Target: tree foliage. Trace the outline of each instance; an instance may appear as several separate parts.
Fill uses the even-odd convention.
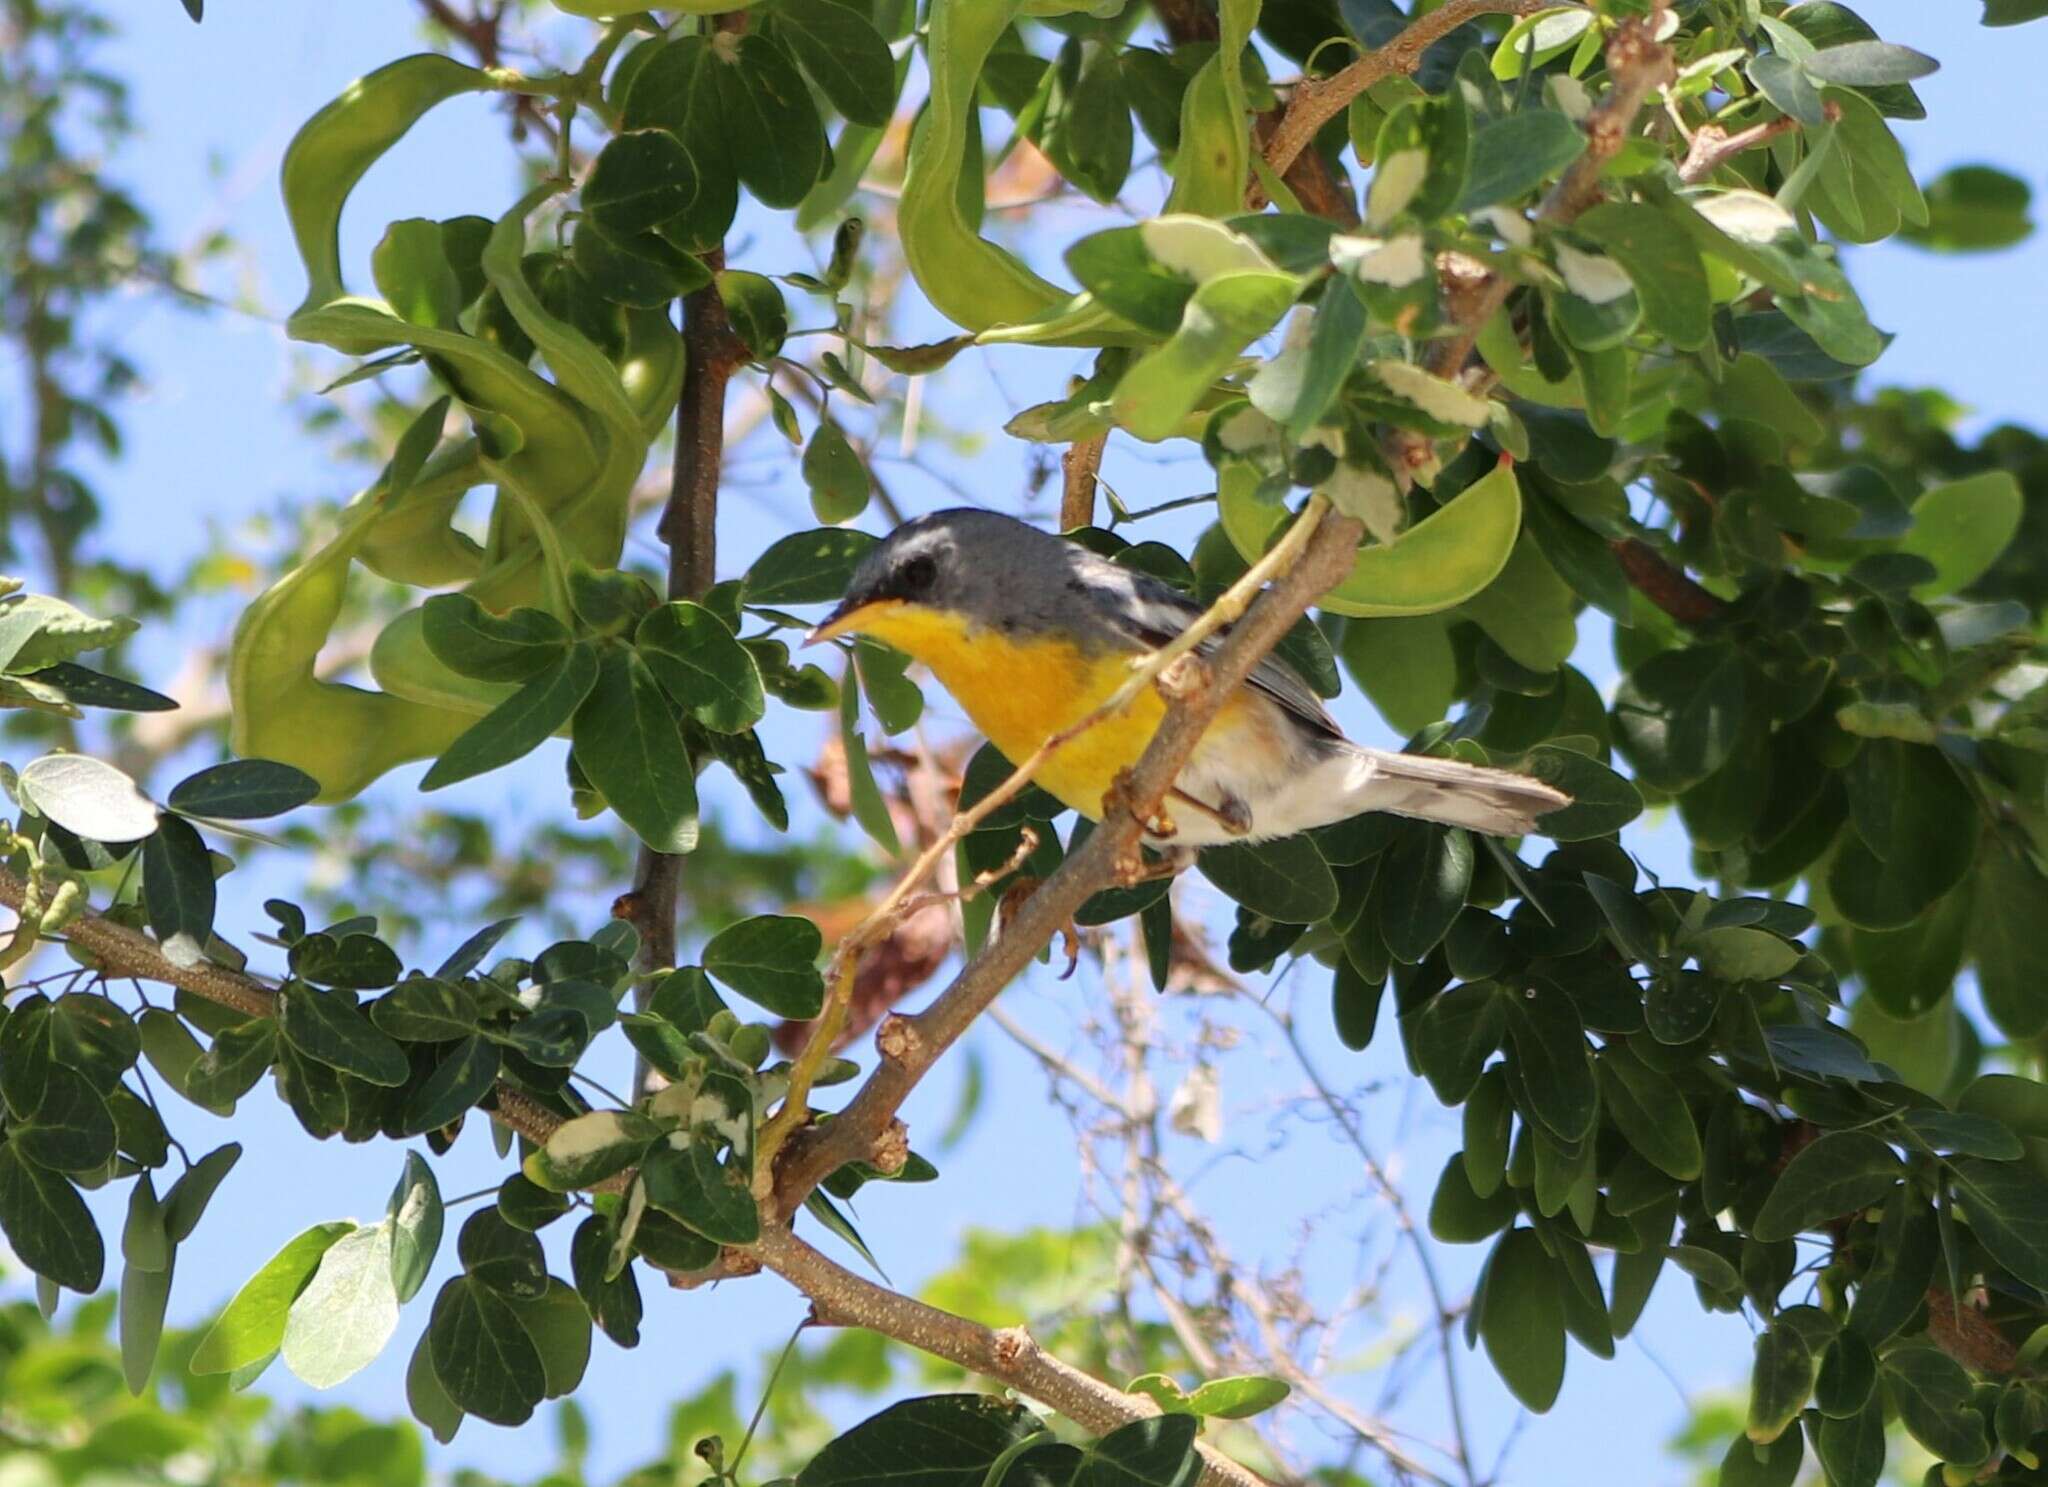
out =
[[[1465,1131],[1428,1207],[1437,1240],[1489,1246],[1463,1330],[1530,1410],[1556,1400],[1570,1346],[1609,1359],[1663,1276],[1758,1327],[1749,1409],[1722,1479],[1789,1481],[1809,1452],[1837,1484],[1875,1482],[1893,1420],[1959,1479],[2030,1480],[2048,1424],[2048,1105],[2038,1047],[2048,1023],[2048,739],[2037,655],[2048,596],[2048,451],[2017,428],[1958,444],[1937,397],[1865,390],[1883,348],[1839,248],[1899,236],[1949,251],[2000,245],[2027,231],[2025,188],[1980,167],[1917,183],[1893,129],[1924,114],[1912,84],[1936,65],[1831,0],[1353,5],[781,0],[684,16],[557,0],[577,56],[534,76],[433,51],[388,62],[309,117],[285,156],[281,193],[308,280],[289,335],[353,359],[333,386],[421,374],[378,477],[242,613],[224,662],[234,755],[152,797],[114,762],[63,750],[12,769],[6,898],[20,914],[0,1046],[0,1226],[45,1289],[95,1290],[116,1260],[78,1191],[125,1183],[119,1351],[131,1391],[150,1379],[177,1259],[239,1151],[230,1142],[171,1177],[170,1101],[231,1114],[267,1080],[310,1137],[452,1144],[473,1123],[519,1151],[493,1201],[457,1217],[413,1150],[380,1221],[309,1228],[246,1282],[188,1356],[194,1373],[248,1383],[273,1359],[328,1385],[377,1356],[412,1302],[428,1315],[406,1381],[412,1412],[443,1441],[468,1417],[513,1426],[577,1390],[594,1338],[640,1343],[642,1277],[696,1284],[773,1268],[829,1318],[876,1328],[1041,1399],[1086,1429],[1065,1438],[1018,1403],[954,1393],[903,1400],[809,1455],[798,1484],[874,1483],[915,1464],[963,1483],[1246,1480],[1209,1445],[1286,1394],[1275,1380],[1137,1378],[1092,1394],[1012,1339],[855,1277],[790,1231],[799,1222],[866,1254],[842,1203],[867,1183],[944,1180],[890,1120],[907,1090],[1007,979],[1002,936],[865,1068],[836,1054],[864,965],[903,925],[917,877],[833,945],[802,915],[696,909],[713,935],[678,965],[675,859],[716,847],[701,804],[715,792],[786,831],[789,807],[759,728],[779,708],[838,715],[848,811],[888,857],[910,862],[861,722],[903,735],[923,713],[923,681],[882,645],[845,645],[834,672],[791,655],[805,608],[836,599],[870,537],[875,370],[924,378],[974,344],[1090,353],[1070,388],[1009,421],[1011,436],[1067,449],[1069,535],[1208,604],[1276,551],[1285,585],[1335,553],[1312,623],[1274,630],[1279,651],[1324,696],[1351,680],[1418,751],[1529,771],[1573,797],[1535,839],[1505,845],[1385,816],[1204,854],[1199,870],[1237,905],[1231,966],[1324,974],[1344,1042],[1391,1038]],[[280,897],[256,964],[215,932],[215,878],[253,821],[352,798],[399,764],[427,759],[426,791],[503,768],[560,738],[574,808],[640,843],[633,889],[605,927],[511,955],[502,918],[430,964],[372,916],[323,917]],[[925,855],[956,855],[974,951],[996,900],[1027,881],[1069,885],[1085,925],[1138,919],[1156,982],[1170,980],[1174,905],[1166,883],[1113,883],[1054,804],[986,750],[963,768],[961,829]],[[496,216],[399,219],[363,263],[344,263],[337,226],[353,188],[430,109],[468,93],[503,94],[554,146],[533,187]],[[169,700],[76,660],[132,628],[35,593],[0,599],[0,701],[64,717]],[[725,386],[758,385],[819,520],[713,581]],[[1063,244],[1059,283],[1007,245],[988,208],[990,170],[1028,142],[1081,197],[1134,209]],[[1146,517],[1094,482],[1104,439],[1200,450],[1205,528],[1186,552],[1124,532]],[[954,337],[889,345],[863,296],[880,256],[897,257]],[[656,577],[625,560],[636,489],[673,415],[678,443]],[[1683,823],[1700,887],[1650,879],[1620,834],[1651,807]],[[592,1042],[617,1027],[655,1078],[619,1106],[574,1077]],[[893,121],[915,115],[888,231],[850,215]],[[741,252],[743,211],[831,235],[820,266]],[[1603,697],[1578,638],[1590,613],[1610,622],[1619,688]],[[322,655],[368,615],[367,686],[335,679]],[[573,1229],[568,1275],[550,1274],[539,1230]],[[176,987],[170,1008],[114,994],[136,976]],[[859,1078],[860,1093],[820,1119],[812,1095]],[[428,1298],[422,1281],[444,1246],[460,1269]],[[1987,25],[2037,13],[1990,0]],[[60,941],[75,970],[27,958]]]

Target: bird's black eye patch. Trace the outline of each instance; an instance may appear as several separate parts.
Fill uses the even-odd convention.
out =
[[[900,598],[916,599],[929,593],[937,576],[937,564],[929,554],[916,554],[907,559],[896,568],[891,587]]]

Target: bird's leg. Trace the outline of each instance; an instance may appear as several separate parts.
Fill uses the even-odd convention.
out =
[[[1168,793],[1176,800],[1209,817],[1231,835],[1240,836],[1248,834],[1252,828],[1253,820],[1249,807],[1237,795],[1226,793],[1220,804],[1213,806],[1174,786]]]
[[[1182,845],[1159,849],[1161,854],[1156,861],[1147,862],[1135,854],[1118,863],[1116,881],[1120,887],[1134,887],[1148,882],[1175,878],[1196,864],[1197,848]]]
[[[1034,876],[1020,875],[1005,889],[997,905],[997,934],[1004,932],[1014,917],[1041,885],[1042,880]],[[1067,964],[1059,979],[1066,980],[1074,974],[1078,964],[1082,943],[1079,928],[1070,917],[1059,928],[1067,958]]]

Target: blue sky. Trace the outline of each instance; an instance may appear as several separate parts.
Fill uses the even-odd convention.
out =
[[[343,499],[351,492],[282,400],[303,385],[301,353],[284,341],[277,317],[302,289],[275,193],[276,162],[301,118],[360,73],[418,44],[411,1],[213,0],[205,26],[193,28],[173,0],[125,0],[107,65],[132,82],[142,135],[119,164],[173,244],[224,226],[246,250],[242,287],[269,313],[191,315],[144,291],[121,303],[112,320],[150,382],[123,414],[129,453],[98,477],[110,509],[102,540],[167,577],[225,526],[289,502]],[[1550,1416],[1522,1423],[1481,1356],[1459,1357],[1482,1464],[1513,1435],[1504,1481],[1547,1482],[1568,1460],[1586,1480],[1622,1482],[1677,1475],[1656,1453],[1684,1414],[1678,1389],[1723,1387],[1741,1376],[1750,1336],[1738,1318],[1703,1318],[1668,1275],[1638,1333],[1660,1366],[1632,1342],[1608,1365],[1574,1352],[1563,1396]],[[2037,345],[2048,328],[2048,248],[2038,239],[2001,255],[1946,259],[1902,247],[1853,250],[1850,267],[1878,323],[1899,337],[1877,369],[1878,383],[1942,386],[1971,408],[1972,427],[2037,415],[2044,388]],[[900,1282],[949,1264],[965,1226],[1066,1225],[1083,1218],[1072,1134],[1033,1064],[990,1028],[974,1037],[990,1092],[970,1138],[947,1159],[940,1184],[880,1194],[860,1207],[866,1238]],[[309,1148],[289,1116],[260,1092],[231,1127],[193,1110],[180,1129],[188,1145],[238,1138],[250,1149],[200,1232],[206,1263],[181,1268],[172,1319],[196,1322],[292,1233],[319,1219],[378,1216],[399,1162],[389,1146]],[[1922,179],[1959,162],[1995,162],[2048,189],[2038,149],[2048,107],[2026,63],[2048,29],[1981,31],[1965,0],[1872,0],[1864,12],[1885,36],[1939,56],[1946,70],[1919,85],[1932,117],[1899,131]],[[582,1398],[597,1422],[595,1469],[605,1475],[653,1455],[666,1433],[665,1404],[714,1370],[777,1346],[805,1308],[793,1293],[768,1278],[681,1297],[649,1286],[645,1341],[633,1355],[599,1342]],[[1248,1151],[1206,1164],[1196,1190],[1243,1259],[1293,1254],[1301,1221],[1360,1184],[1355,1162],[1323,1126],[1297,1122],[1269,1149],[1276,1103],[1300,1090],[1300,1072],[1256,1041],[1224,1063],[1224,1096]],[[365,186],[344,224],[345,261],[362,269],[384,222],[408,214],[500,213],[514,192],[497,116],[485,102],[463,98],[438,111]],[[1322,1072],[1342,1087],[1378,1087],[1365,1104],[1369,1134],[1420,1207],[1456,1137],[1455,1125],[1403,1068],[1389,1028],[1365,1056],[1347,1055],[1328,1033],[1322,978],[1296,973],[1277,995],[1297,997]],[[1020,489],[1031,452],[999,433],[1014,407],[1051,394],[1073,366],[1059,354],[964,358],[937,397],[956,425],[983,431],[982,447],[951,460],[952,471],[999,505]],[[753,447],[764,482],[738,490],[719,570],[732,575],[773,538],[810,521],[793,469],[771,484]],[[455,803],[491,810],[509,841],[556,809],[560,761],[551,753],[508,774],[470,783]],[[1093,987],[1037,975],[1009,993],[1006,1004],[1058,1046],[1078,1046]],[[403,1361],[424,1319],[425,1300],[413,1304],[387,1357],[333,1395],[372,1413],[402,1412]],[[534,1475],[541,1441],[472,1422],[437,1462]],[[1106,473],[1134,506],[1201,490],[1201,473],[1114,449]],[[1306,1262],[1318,1281],[1341,1283],[1355,1268],[1360,1234],[1381,1217],[1355,1203],[1317,1229]],[[439,1168],[451,1195],[496,1179],[487,1143],[473,1132]],[[957,1067],[935,1075],[906,1111],[915,1133],[941,1127],[957,1100]],[[782,271],[805,266],[806,248],[757,223],[740,263]],[[1390,1273],[1381,1321],[1421,1317],[1415,1276],[1404,1259]],[[809,716],[779,721],[770,752],[801,759],[817,744],[818,722]],[[265,885],[226,880],[226,926],[253,928]],[[1337,711],[1361,739],[1388,736],[1361,698],[1347,694]],[[1399,1418],[1426,1436],[1440,1425],[1425,1379]],[[951,502],[942,487],[904,471],[902,495],[914,507]],[[1675,863],[1673,833],[1647,824],[1632,845]],[[1467,1284],[1481,1251],[1445,1254],[1448,1285]],[[1605,639],[1587,626],[1582,665],[1605,675]],[[380,786],[395,800],[414,788],[416,769]],[[279,1370],[264,1383],[289,1398],[305,1392]],[[1351,1391],[1371,1403],[1381,1380],[1368,1374]],[[1190,1141],[1176,1155],[1193,1168],[1204,1154]],[[927,310],[911,330],[942,333]],[[181,644],[218,641],[197,628]]]

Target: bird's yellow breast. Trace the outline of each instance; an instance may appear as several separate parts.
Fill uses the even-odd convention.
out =
[[[1082,720],[1107,700],[1128,677],[1134,653],[1090,652],[1057,637],[1042,636],[1014,639],[951,614],[915,605],[890,605],[862,619],[860,629],[922,661],[992,743],[1013,763],[1021,762],[1053,734]],[[1103,796],[1118,773],[1135,763],[1163,719],[1164,703],[1155,691],[1147,688],[1118,716],[1104,720],[1057,751],[1035,781],[1068,806],[1099,820]],[[1212,728],[1212,737],[1238,724],[1242,706],[1235,698]]]

